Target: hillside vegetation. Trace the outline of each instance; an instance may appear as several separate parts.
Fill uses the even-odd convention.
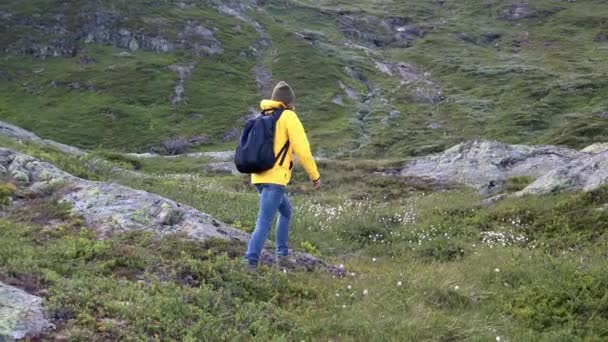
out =
[[[520,143],[547,143],[583,147],[608,134],[606,66],[603,62],[608,44],[604,1],[598,1],[424,1],[183,1],[64,1],[39,0],[26,2],[6,1],[0,4],[3,56],[0,62],[0,117],[49,138],[90,149],[101,147],[125,151],[166,150],[168,140],[180,138],[197,150],[232,145],[245,116],[255,111],[260,97],[267,96],[274,80],[286,79],[298,92],[298,109],[319,154],[388,157],[422,154],[441,150],[463,140],[480,137]]]
[[[60,197],[71,190],[60,181],[29,191],[28,161],[21,164],[22,172],[0,167],[0,281],[41,298],[46,316],[56,326],[38,338],[43,341],[325,341],[602,341],[608,339],[608,187],[598,159],[607,157],[606,145],[595,145],[592,151],[513,147],[494,142],[471,142],[423,160],[406,173],[404,164],[412,157],[441,151],[465,140],[480,138],[510,143],[563,145],[578,149],[605,140],[608,133],[608,23],[605,0],[470,1],[355,0],[128,0],[34,0],[0,2],[0,119],[85,151],[42,140],[2,125],[0,146],[47,162],[79,178],[101,183],[147,191],[201,211],[210,222],[220,221],[250,234],[254,227],[259,198],[246,177],[213,170],[212,165],[226,163],[213,157],[138,155],[125,152],[177,153],[233,150],[239,131],[262,97],[267,97],[275,81],[287,80],[297,91],[297,110],[307,130],[322,175],[322,191],[313,191],[304,172],[297,166],[289,190],[295,213],[290,235],[290,248],[309,253],[345,272],[342,278],[323,269],[307,272],[262,266],[256,275],[243,269],[244,243],[169,233],[177,225],[171,217],[159,230],[112,231],[111,227],[93,227]],[[542,172],[559,171],[562,163],[574,166],[554,176],[566,185],[546,195],[507,196],[528,187]],[[116,214],[144,220],[153,214],[128,212],[139,206],[125,202],[104,203],[105,213],[116,203]],[[430,174],[467,175],[470,187],[421,175],[422,166]],[[590,192],[556,193],[561,189],[580,189],[592,177]],[[13,323],[0,316],[0,340]],[[500,196],[482,206],[483,194]]]
[[[287,273],[264,266],[256,276],[244,272],[240,258],[245,246],[217,240],[196,243],[174,236],[159,239],[146,231],[118,234],[102,240],[53,197],[30,199],[10,184],[2,185],[2,204],[19,199],[24,206],[13,206],[0,222],[0,280],[44,297],[49,315],[58,328],[45,338],[67,338],[71,340],[199,340],[203,339],[264,340],[343,340],[347,341],[476,340],[531,341],[544,340],[600,340],[608,336],[606,233],[608,192],[606,187],[587,193],[510,199],[488,208],[475,207],[476,194],[466,188],[435,192],[402,180],[369,174],[379,166],[377,162],[321,162],[329,192],[310,192],[296,185],[290,189],[297,214],[292,229],[291,246],[315,254],[348,270],[345,278],[335,278],[324,271]],[[138,167],[145,177],[118,177],[102,170],[92,174],[79,160],[32,145],[23,146],[5,140],[2,144],[47,160],[85,178],[118,181],[133,187],[145,189],[193,206],[245,231],[251,231],[258,199],[238,178],[197,171],[200,162],[183,158],[168,170],[166,161],[150,159]],[[509,184],[513,191],[521,188],[520,179]],[[119,164],[125,167],[134,163],[127,160]]]

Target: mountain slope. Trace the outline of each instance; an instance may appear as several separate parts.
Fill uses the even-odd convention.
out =
[[[606,54],[608,38],[603,1],[472,1],[468,2],[364,1],[147,1],[77,1],[40,0],[27,3],[12,1],[0,4],[3,56],[0,62],[0,117],[52,139],[90,149],[101,147],[126,151],[173,151],[172,144],[190,145],[192,149],[232,145],[245,118],[253,112],[260,97],[267,94],[274,81],[284,79],[293,84],[298,95],[298,108],[318,154],[387,157],[423,154],[438,151],[469,138],[488,138],[514,143],[548,143],[580,148],[602,139],[608,132],[608,94]]]

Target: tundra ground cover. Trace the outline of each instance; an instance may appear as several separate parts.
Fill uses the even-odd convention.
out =
[[[501,341],[603,339],[608,334],[606,292],[608,264],[605,257],[608,191],[605,187],[589,193],[510,199],[489,208],[476,207],[476,194],[464,189],[434,192],[411,189],[386,198],[380,190],[382,182],[359,183],[360,191],[338,186],[317,193],[293,186],[292,195],[296,214],[292,230],[291,246],[316,252],[321,257],[347,269],[347,277],[339,278],[320,272],[287,272],[264,267],[255,277],[244,273],[240,259],[245,247],[218,241],[190,242],[175,236],[158,240],[145,233],[133,233],[102,240],[51,198],[37,202],[37,212],[45,213],[34,220],[23,211],[12,212],[0,223],[0,279],[44,296],[50,314],[59,329],[46,338],[68,336],[74,340],[141,339],[327,340],[496,340]],[[152,191],[196,207],[247,231],[252,229],[258,197],[242,179],[205,172],[155,175],[152,163],[140,169],[146,177],[114,180]],[[0,192],[5,199],[13,195],[11,186]],[[344,178],[356,177],[355,173],[344,172]],[[72,158],[63,162],[76,163]]]

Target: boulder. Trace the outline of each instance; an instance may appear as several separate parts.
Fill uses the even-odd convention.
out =
[[[527,2],[525,2],[510,5],[508,8],[503,11],[500,17],[502,20],[516,21],[529,18],[537,17],[538,15],[537,11],[530,6]]]
[[[586,154],[571,149],[549,146],[538,146],[510,145],[493,141],[469,141],[455,146],[441,153],[417,158],[406,163],[400,171],[402,177],[420,177],[427,178],[447,184],[462,184],[479,189],[500,187],[508,178],[518,176],[527,176],[537,178],[553,170],[584,156]]]
[[[35,134],[31,132],[11,124],[1,121],[0,122],[0,135],[5,136],[11,139],[16,140],[22,141],[33,142],[48,146],[70,155],[83,156],[87,153],[75,147],[70,146],[46,139],[42,139]]]
[[[608,143],[597,143],[589,146],[582,150],[580,151],[584,152],[589,153],[594,153],[594,154],[603,152],[608,151]]]
[[[0,341],[12,341],[22,339],[34,339],[55,327],[44,317],[42,303],[42,298],[31,295],[19,289],[0,282]]]
[[[578,190],[589,191],[595,189],[608,182],[608,151],[589,155],[573,161],[567,164],[550,171],[525,188],[516,195],[539,194],[543,194],[572,191],[580,191]]]
[[[215,163],[211,163],[207,165],[207,168],[212,171],[216,172],[229,174],[234,175],[239,175],[240,173],[237,169],[234,163],[235,162],[217,162]]]

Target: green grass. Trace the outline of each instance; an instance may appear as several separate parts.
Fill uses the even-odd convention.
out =
[[[374,174],[376,170],[397,165],[401,162],[354,161],[319,162],[326,175],[322,192],[312,191],[299,170],[290,191],[295,213],[290,239],[291,246],[309,251],[336,265],[344,264],[349,275],[341,280],[321,271],[310,273],[284,273],[263,267],[256,277],[245,273],[240,260],[246,246],[214,240],[203,242],[189,241],[177,235],[158,239],[144,232],[121,234],[101,240],[53,196],[31,200],[10,184],[0,186],[0,203],[7,204],[17,196],[25,200],[0,220],[0,256],[0,280],[43,295],[48,313],[59,329],[54,334],[76,340],[132,339],[341,340],[494,340],[498,335],[504,340],[600,340],[607,337],[606,270],[605,253],[608,191],[606,187],[587,193],[508,199],[488,208],[477,208],[474,192],[464,189],[434,191],[425,185]],[[179,158],[170,163],[159,159],[133,159],[101,151],[93,156],[146,173],[145,177],[121,178],[113,180],[160,194],[200,209],[247,232],[253,229],[258,197],[245,178],[193,172],[193,159]],[[11,146],[57,164],[73,172],[85,169],[81,160],[33,145]],[[509,181],[514,191],[530,180],[519,177]],[[114,176],[99,174],[97,180]]]
[[[285,274],[265,267],[256,277],[245,273],[240,262],[245,246],[218,241],[196,242],[175,236],[159,239],[140,231],[101,240],[53,196],[33,201],[12,184],[0,184],[0,205],[5,207],[17,198],[23,201],[0,220],[0,280],[41,295],[58,330],[45,338],[65,336],[72,340],[323,340],[354,341],[463,340],[548,341],[605,340],[608,336],[608,266],[605,249],[608,238],[608,190],[605,186],[593,192],[507,199],[485,209],[474,206],[479,196],[469,189],[436,190],[431,184],[382,175],[410,156],[436,152],[467,138],[488,138],[520,143],[549,143],[579,147],[602,140],[608,132],[608,121],[597,114],[607,110],[605,44],[593,40],[606,29],[602,1],[556,2],[545,0],[532,3],[544,15],[512,23],[498,18],[511,2],[495,1],[448,2],[390,1],[302,0],[290,2],[266,1],[263,10],[246,13],[261,24],[273,43],[258,59],[241,55],[259,36],[251,26],[199,2],[193,9],[178,9],[172,2],[110,1],[103,8],[129,14],[128,27],[176,34],[184,20],[193,19],[214,27],[225,54],[197,59],[182,51],[166,54],[138,51],[130,57],[119,57],[120,48],[89,44],[81,55],[95,58],[94,64],[80,65],[78,57],[38,59],[8,55],[0,57],[0,117],[49,138],[95,151],[88,158],[69,157],[50,148],[0,138],[0,145],[38,157],[84,179],[116,181],[188,204],[244,231],[253,230],[259,198],[246,178],[205,172],[206,158],[129,158],[120,153],[156,148],[167,138],[207,135],[211,141],[198,150],[232,150],[234,143],[222,141],[223,132],[242,125],[241,117],[261,99],[252,70],[259,64],[297,89],[297,109],[317,154],[357,157],[319,163],[323,177],[323,190],[313,192],[303,171],[297,168],[289,191],[295,209],[289,244],[346,267],[350,275],[340,280],[322,272]],[[407,49],[388,49],[372,54],[344,46],[336,11],[378,16],[407,16],[427,33]],[[376,70],[375,61],[405,61],[429,72],[448,98],[435,105],[412,102],[412,88]],[[58,9],[50,0],[0,4],[0,9],[16,13],[12,19],[40,14],[44,21]],[[185,86],[184,102],[175,108],[168,102],[177,78],[169,64],[197,63]],[[347,74],[345,66],[362,73],[376,90],[368,111],[355,115],[368,88]],[[490,32],[502,34],[497,46],[467,43],[457,36],[462,32],[477,38]],[[42,40],[53,38],[7,26],[0,37],[3,46],[26,34]],[[77,25],[76,12],[93,4],[80,1],[65,11],[71,25]],[[532,180],[522,177],[508,179],[506,191],[518,191]],[[322,40],[309,45],[295,34],[307,30],[322,34]],[[355,90],[362,98],[352,101],[342,94],[340,82]],[[94,157],[110,162],[94,172],[84,163]],[[139,178],[112,172],[112,165],[144,173]],[[402,113],[386,123],[383,119],[392,109]],[[343,95],[343,106],[330,103],[335,95]],[[68,88],[77,81],[81,88]]]
[[[315,253],[336,264],[344,264],[353,275],[339,280],[321,272],[284,274],[264,267],[256,277],[245,273],[239,261],[245,247],[220,241],[192,242],[178,236],[159,239],[145,233],[133,233],[100,240],[51,198],[36,202],[36,218],[28,215],[32,210],[16,210],[0,223],[0,260],[0,279],[34,291],[46,289],[46,306],[59,327],[57,334],[76,339],[210,339],[263,340],[272,339],[405,340],[488,340],[500,336],[505,340],[601,339],[607,337],[606,292],[605,232],[607,188],[583,194],[511,199],[490,208],[474,208],[470,193],[462,190],[423,193],[413,189],[386,201],[381,194],[382,185],[358,183],[369,196],[360,200],[348,188],[337,187],[335,191],[293,193],[295,213],[290,244]],[[257,196],[234,178],[201,175],[193,178],[150,177],[131,183],[187,203],[249,231],[257,208]],[[57,219],[64,222],[50,230],[29,222],[42,222]]]
[[[273,80],[283,79],[292,83],[298,95],[298,111],[308,131],[315,151],[322,155],[347,154],[369,158],[403,157],[438,151],[465,139],[482,138],[521,143],[551,143],[579,148],[602,139],[608,131],[608,122],[597,115],[607,109],[608,88],[605,81],[607,70],[602,62],[606,44],[595,40],[605,29],[600,0],[558,4],[544,0],[531,5],[542,15],[513,23],[499,18],[511,4],[495,1],[439,4],[408,1],[373,2],[323,1],[266,2],[261,11],[252,11],[246,14],[261,24],[272,44],[259,58],[244,55],[259,37],[252,26],[236,18],[224,15],[202,2],[189,9],[181,9],[169,2],[151,6],[143,1],[105,3],[102,9],[128,14],[127,26],[151,32],[163,30],[168,37],[176,35],[185,20],[193,20],[218,29],[215,33],[225,52],[219,56],[195,58],[183,51],[165,54],[138,51],[130,58],[118,57],[119,48],[88,44],[78,57],[39,59],[7,55],[0,60],[0,69],[8,76],[0,79],[0,117],[58,141],[92,149],[101,148],[125,151],[144,150],[159,146],[163,140],[174,137],[209,136],[211,148],[233,144],[222,141],[223,133],[242,125],[241,118],[267,94],[258,94],[253,68],[260,64],[272,73]],[[404,16],[427,33],[407,49],[388,48],[371,54],[344,45],[345,38],[337,18],[339,8],[363,16]],[[400,85],[398,80],[385,75],[375,68],[375,61],[405,61],[431,73],[434,80],[444,91],[447,100],[435,105],[412,103],[414,87]],[[8,44],[34,32],[15,28],[15,20],[37,11],[45,24],[57,10],[50,0],[40,1],[35,6],[15,3],[1,5],[13,15],[2,38]],[[358,100],[348,99],[340,88],[340,82],[352,88],[363,97],[367,91],[363,84],[346,73],[344,67],[351,67],[365,75],[377,90],[370,115],[357,119]],[[175,108],[168,102],[178,77],[166,67],[174,63],[192,63],[196,65],[185,86],[184,102]],[[459,36],[462,32],[476,39],[487,33],[500,33],[500,38],[490,44],[464,42]],[[70,29],[81,24],[76,14],[78,8],[94,9],[92,4],[80,3],[65,11]],[[304,31],[315,31],[322,39],[311,44],[297,36]],[[387,125],[381,120],[394,109],[402,113]],[[84,66],[79,63],[80,56],[92,57],[96,62]],[[344,105],[335,105],[330,101],[337,95],[343,96]],[[365,27],[372,34],[380,34],[377,27]],[[75,83],[80,84],[79,90],[68,88]],[[441,124],[440,128],[430,129],[429,124]]]

